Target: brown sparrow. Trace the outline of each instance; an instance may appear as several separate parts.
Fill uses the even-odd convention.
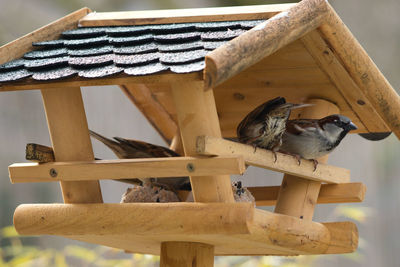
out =
[[[279,150],[281,152],[294,155],[306,159],[310,159],[314,161],[315,169],[318,163],[316,159],[329,153],[336,148],[349,131],[357,129],[356,125],[346,116],[335,114],[319,119],[304,119],[288,120],[286,124],[286,130],[282,137],[282,144]],[[300,165],[300,158],[298,158],[299,162]]]
[[[253,145],[255,149],[258,147],[270,150],[274,153],[276,162],[276,153],[281,145],[282,141],[282,136],[285,131],[287,121],[290,115],[291,110],[312,105],[313,104],[299,104],[287,103],[284,97],[277,97],[262,104],[249,113],[240,123],[237,128],[237,134],[239,142]]]
[[[101,142],[113,151],[116,156],[121,159],[145,158],[162,157],[179,157],[180,155],[174,151],[168,148],[144,142],[131,139],[126,139],[118,137],[114,137],[114,140],[109,139],[93,131],[89,130],[91,136]],[[175,190],[191,190],[189,178],[187,177],[173,177],[169,178],[150,178],[150,182],[155,185],[167,187],[168,189]],[[149,179],[144,179],[143,183],[144,182],[149,182]]]

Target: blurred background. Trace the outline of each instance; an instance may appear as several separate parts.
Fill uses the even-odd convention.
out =
[[[40,91],[22,91],[18,92],[1,92],[0,97],[0,229],[0,266],[157,266],[157,257],[125,254],[119,251],[72,241],[57,237],[18,237],[11,226],[14,208],[23,203],[44,203],[63,202],[58,183],[28,184],[9,184],[7,166],[15,162],[24,162],[25,146],[29,142],[50,145],[50,141]],[[394,134],[379,142],[368,141],[357,135],[349,135],[331,155],[329,163],[352,170],[352,181],[362,181],[368,188],[365,202],[358,204],[318,205],[315,217],[315,221],[354,220],[359,227],[360,245],[356,253],[345,255],[313,256],[289,258],[279,257],[216,257],[216,266],[338,266],[397,266],[400,261],[400,234],[398,230],[400,219],[400,159],[400,144]],[[95,11],[115,11],[226,6],[292,2],[294,1],[196,0],[155,0],[139,1],[117,0],[112,1],[98,0],[29,0],[0,0],[0,46],[55,20],[85,5]],[[400,0],[357,0],[347,1],[331,0],[331,4],[395,89],[400,89]],[[118,136],[137,139],[161,145],[165,145],[154,129],[116,86],[81,88],[90,129],[109,137]],[[248,172],[242,177],[232,177],[241,180],[246,186],[269,185],[280,185],[282,175],[250,167]],[[128,185],[101,181],[104,202],[119,202]],[[115,158],[112,152],[96,141],[92,141],[96,157],[107,159]]]

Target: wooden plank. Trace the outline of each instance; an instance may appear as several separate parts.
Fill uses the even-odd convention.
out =
[[[79,87],[61,88],[49,90],[45,89],[41,90],[52,145],[56,161],[66,161],[93,160],[94,158],[91,141],[89,135],[88,127],[81,92]],[[65,203],[95,203],[102,202],[102,198],[99,181],[84,181],[82,182],[61,182],[61,186],[63,197]]]
[[[322,184],[317,201],[317,204],[346,203],[355,203],[364,201],[366,189],[366,186],[362,183],[343,183],[341,184]],[[247,187],[247,188],[255,198],[257,206],[274,206],[278,197],[280,186],[265,186],[261,187]]]
[[[204,92],[203,82],[172,83],[172,93],[177,113],[178,123],[180,130],[184,151],[186,156],[197,156],[196,149],[196,137],[200,134],[221,137],[221,133],[213,94],[213,91]],[[200,202],[234,202],[230,179],[230,175],[222,175],[218,176],[217,175],[202,177],[190,177],[194,200]]]
[[[161,244],[160,263],[160,267],[186,267],[190,266],[199,267],[210,267],[214,266],[214,246],[206,244],[201,243],[185,242],[162,242]]]
[[[387,132],[391,130],[389,129],[373,107],[368,99],[353,80],[347,71],[336,57],[334,53],[322,38],[317,30],[315,30],[302,37],[301,40],[309,52],[314,58],[317,63],[320,67],[327,75],[339,91],[344,97],[346,101],[370,132]]]
[[[179,23],[188,22],[222,21],[229,20],[240,20],[263,19],[268,18],[283,10],[290,8],[294,4],[277,4],[273,5],[242,6],[232,7],[201,8],[185,9],[153,10],[139,11],[117,12],[100,12],[92,13],[80,20],[80,24],[85,27],[98,26],[134,25],[147,24]]]
[[[307,221],[311,221],[313,216],[315,207],[321,186],[321,182],[306,180],[296,175],[285,174],[282,182],[274,212],[293,216]],[[307,102],[315,105],[301,111],[299,118],[319,119],[332,114],[339,114],[339,108],[334,104],[325,100],[319,99],[311,99]],[[320,163],[326,163],[328,159],[328,155],[326,155],[317,159]]]
[[[375,64],[355,38],[330,5],[328,5],[329,16],[327,16],[327,20],[321,25],[320,30],[324,39],[333,49],[335,54],[340,60],[352,78],[390,129],[400,138],[400,97],[383,75],[379,70]]]
[[[68,30],[76,28],[79,20],[92,11],[85,7],[80,9],[37,30],[15,40],[11,42],[0,47],[0,65],[9,61],[22,57],[26,53],[34,49],[31,42],[37,42],[47,40],[58,39],[58,38],[62,32]]]
[[[196,72],[183,74],[179,74],[168,72],[165,73],[141,76],[132,76],[121,74],[106,78],[96,78],[90,79],[77,77],[49,82],[36,81],[32,79],[25,80],[22,82],[14,82],[7,84],[0,84],[0,91],[34,90],[37,89],[46,89],[64,87],[75,87],[111,85],[122,85],[134,83],[145,84],[149,83],[170,82],[174,82],[197,81],[202,80],[202,72]]]
[[[323,21],[328,13],[327,5],[326,1],[314,0],[303,0],[286,11],[282,12],[265,22],[235,38],[227,44],[223,45],[206,55],[206,64],[204,76],[206,89],[213,88],[249,67],[283,47],[299,38],[308,32],[318,27]]]
[[[221,157],[217,157],[200,159],[191,157],[180,157],[133,159],[104,160],[73,162],[55,162],[42,164],[34,163],[16,163],[9,166],[9,171],[11,183],[36,182],[65,181],[82,181],[110,179],[145,178],[154,177],[165,178],[172,177],[199,176],[229,174],[243,174],[245,170],[244,160],[239,156],[225,156]]]
[[[350,222],[337,223],[332,227],[319,223],[297,219],[293,217],[256,209],[251,203],[125,203],[123,204],[76,204],[72,205],[64,204],[37,204],[19,205],[14,214],[14,222],[16,230],[23,235],[36,235],[40,234],[59,235],[71,238],[115,247],[135,252],[160,254],[160,243],[170,241],[195,242],[214,245],[216,255],[287,255],[306,254],[343,253],[353,252],[357,244],[357,230],[354,224]],[[335,231],[335,237],[330,232],[333,227]]]
[[[256,150],[252,146],[230,141],[220,138],[205,136],[200,136],[197,140],[197,153],[204,155],[239,155],[243,156],[245,163],[249,165],[289,174],[315,181],[331,183],[342,183],[349,182],[350,178],[350,170],[323,164],[319,164],[315,172],[313,162],[308,160],[302,160],[300,165],[295,157],[277,152],[277,160],[275,163],[274,155],[271,151],[258,148]]]
[[[154,97],[148,87],[143,84],[129,84],[120,86],[121,89],[125,94],[136,106],[148,120],[166,142],[169,144],[177,133],[178,132],[178,128],[175,121],[171,117],[171,116],[164,108]]]

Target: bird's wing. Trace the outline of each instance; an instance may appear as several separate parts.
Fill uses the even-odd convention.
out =
[[[278,106],[286,103],[286,102],[285,98],[281,97],[277,97],[264,103],[257,107],[246,116],[240,123],[237,128],[237,135],[240,139],[241,136],[245,135],[244,131],[247,129],[249,124],[254,124],[259,123],[265,121],[266,117],[267,114],[274,108]]]
[[[309,131],[313,129],[317,129],[319,127],[318,124],[318,120],[314,119],[297,119],[295,120],[288,120],[286,124],[286,132],[290,133],[294,135],[299,135],[307,131]]]
[[[160,146],[145,142],[132,139],[127,139],[119,137],[115,137],[113,138],[122,144],[126,144],[132,148],[137,150],[148,154],[148,157],[176,157],[180,156],[179,154],[172,150],[168,148],[161,146]]]

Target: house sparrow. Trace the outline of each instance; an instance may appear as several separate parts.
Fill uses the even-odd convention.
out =
[[[278,151],[282,143],[282,136],[286,127],[286,122],[290,115],[291,110],[312,105],[313,104],[297,104],[287,103],[284,97],[277,97],[262,104],[249,113],[240,123],[237,128],[237,134],[239,142],[253,145],[255,149],[258,147],[270,150],[274,153],[275,161],[277,160],[276,151]]]
[[[282,145],[278,151],[296,156],[300,165],[300,158],[309,159],[314,161],[314,172],[319,162],[315,159],[330,153],[335,148],[336,148],[349,131],[357,129],[356,125],[352,123],[350,119],[342,115],[335,114],[319,119],[304,119],[288,120],[286,124],[286,130],[282,137]]]
[[[114,140],[109,139],[93,131],[89,130],[91,136],[101,142],[112,150],[117,157],[121,159],[146,158],[161,157],[179,157],[180,155],[174,151],[168,148],[144,142],[131,139],[126,139],[118,137],[114,137]],[[175,190],[191,190],[189,178],[187,177],[172,177],[170,178],[156,178],[142,179],[145,183],[150,181],[150,183],[155,185],[167,187],[168,189]]]

